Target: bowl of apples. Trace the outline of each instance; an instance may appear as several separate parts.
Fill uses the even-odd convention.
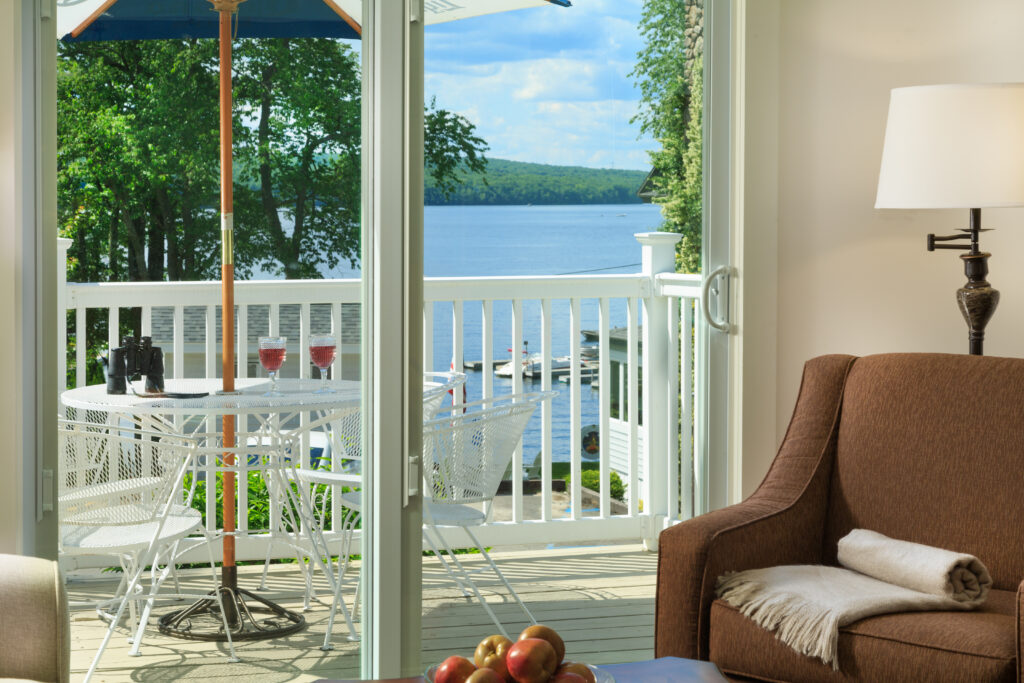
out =
[[[584,663],[565,660],[565,644],[560,635],[552,628],[539,624],[527,627],[514,642],[502,635],[490,635],[478,644],[472,659],[454,654],[426,671],[426,679],[432,683],[614,683],[614,678],[605,671]]]

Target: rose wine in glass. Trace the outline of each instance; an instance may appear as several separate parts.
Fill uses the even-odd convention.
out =
[[[286,358],[286,337],[260,337],[258,350],[261,364],[268,373],[272,382],[272,388],[263,396],[279,396],[283,395],[277,390],[276,380],[278,372]]]
[[[334,391],[327,386],[327,368],[335,361],[337,344],[335,337],[331,335],[315,335],[310,337],[309,347],[310,357],[313,363],[320,370],[321,386],[315,393],[334,393]]]

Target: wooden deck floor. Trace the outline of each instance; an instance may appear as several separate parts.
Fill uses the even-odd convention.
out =
[[[494,553],[500,567],[538,620],[557,629],[566,638],[568,657],[596,664],[634,661],[653,658],[654,593],[657,556],[632,545]],[[94,681],[132,681],[157,682],[184,680],[225,681],[236,678],[240,683],[270,683],[356,676],[358,672],[358,644],[346,641],[347,632],[340,616],[334,627],[334,652],[320,651],[329,608],[317,603],[304,615],[309,625],[304,631],[276,640],[252,641],[236,644],[241,663],[228,662],[223,644],[180,640],[161,635],[152,627],[146,637],[140,657],[130,657],[126,636],[119,632],[106,650]],[[435,559],[424,559],[423,662],[433,663],[452,653],[470,656],[478,641],[495,630],[481,606],[462,598]],[[92,609],[72,609],[72,679],[81,680],[107,627]],[[302,610],[301,581],[296,567],[285,564],[272,566],[268,597],[293,610]],[[515,604],[506,602],[503,586],[480,575],[479,586],[512,636],[527,624],[525,617]],[[68,587],[71,601],[95,600],[113,592],[113,581],[72,580]],[[246,567],[240,570],[240,585],[255,587],[259,568]],[[482,559],[467,559],[466,566],[482,564]],[[182,583],[200,581],[200,577],[189,577]]]

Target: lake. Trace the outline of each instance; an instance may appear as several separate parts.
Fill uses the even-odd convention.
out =
[[[427,277],[460,276],[486,276],[632,273],[640,271],[641,249],[633,234],[657,230],[661,222],[660,207],[647,204],[552,206],[427,206],[424,210],[424,272]],[[434,370],[449,370],[452,344],[451,304],[436,304],[434,312],[434,357],[425,365]],[[570,399],[567,386],[554,383],[561,393],[553,399],[554,461],[569,460]],[[494,306],[494,358],[509,358],[512,340],[511,303],[497,301]],[[464,357],[468,360],[481,359],[481,310],[478,301],[464,304]],[[552,305],[552,346],[554,355],[569,354],[569,302],[555,300]],[[523,337],[530,351],[540,351],[540,301],[524,301]],[[532,418],[524,435],[524,465],[530,465],[541,447],[539,410]],[[584,384],[581,395],[582,425],[597,424],[599,411],[598,393]],[[598,303],[594,298],[581,301],[581,330],[598,328]],[[610,301],[610,325],[623,327],[627,321],[625,300]],[[467,400],[481,399],[482,380],[480,372],[467,372]],[[494,377],[494,393],[499,395],[512,392],[512,380]],[[359,271],[344,266],[329,273],[327,277],[359,277]],[[541,384],[524,378],[524,390],[539,390]]]

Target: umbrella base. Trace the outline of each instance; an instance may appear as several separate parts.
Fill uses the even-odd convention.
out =
[[[280,637],[294,633],[304,628],[306,623],[303,617],[247,590],[222,586],[184,609],[163,615],[158,621],[160,633],[179,638],[210,641],[227,641],[224,623],[216,596],[220,594],[227,613],[227,622],[232,640],[256,640]]]

